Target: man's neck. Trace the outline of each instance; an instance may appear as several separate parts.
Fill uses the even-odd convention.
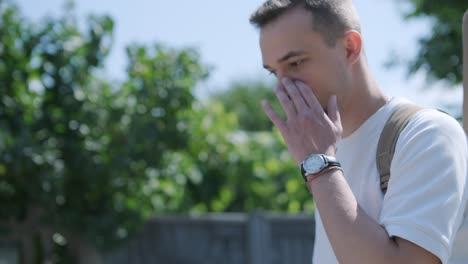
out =
[[[368,74],[364,74],[362,79],[356,81],[352,96],[350,101],[345,103],[341,113],[341,117],[343,129],[343,137],[346,137],[350,135],[356,130],[372,115],[388,102],[388,98],[383,93],[374,79]]]

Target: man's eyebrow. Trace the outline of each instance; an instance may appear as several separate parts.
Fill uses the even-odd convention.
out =
[[[305,52],[301,50],[297,51],[291,51],[289,52],[285,55],[276,61],[279,63],[281,63],[293,57],[299,56],[304,54]],[[262,66],[266,69],[270,69],[271,68],[267,65],[264,65]]]
[[[305,52],[301,50],[297,51],[291,51],[289,52],[285,55],[276,61],[279,63],[283,62],[293,57],[299,56],[304,54]]]

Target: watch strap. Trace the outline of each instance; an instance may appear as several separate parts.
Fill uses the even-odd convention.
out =
[[[327,163],[327,167],[336,166],[341,167],[341,165],[335,157],[334,157],[323,155],[323,156],[325,159]]]
[[[324,162],[325,160],[325,165],[321,170],[316,173],[312,174],[307,174],[307,173],[304,168],[303,163],[304,165],[304,161],[302,162],[300,167],[301,169],[301,174],[306,182],[307,182],[307,177],[310,176],[320,174],[325,170],[328,168],[333,167],[337,167],[341,169],[341,165],[337,160],[335,157],[329,156],[322,154],[319,155],[323,158]]]

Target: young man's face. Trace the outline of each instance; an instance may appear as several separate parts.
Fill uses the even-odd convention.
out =
[[[260,44],[264,68],[276,75],[279,81],[284,77],[304,82],[311,88],[321,104],[325,109],[330,95],[336,94],[339,102],[346,91],[346,86],[349,81],[349,68],[347,68],[346,55],[346,50],[342,44],[343,40],[338,39],[334,47],[328,46],[323,37],[318,32],[314,31],[311,14],[307,11],[302,9],[297,8],[284,14],[270,24],[268,24],[262,28],[260,36]]]

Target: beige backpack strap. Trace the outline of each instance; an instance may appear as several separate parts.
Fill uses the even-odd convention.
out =
[[[463,87],[464,91],[463,108],[463,127],[466,133],[468,134],[468,11],[466,11],[464,16],[463,19],[463,28],[462,32],[463,36]]]
[[[424,108],[420,106],[412,104],[400,104],[396,106],[394,111],[386,123],[381,133],[377,148],[377,154],[376,158],[377,166],[380,176],[381,189],[384,194],[386,193],[388,184],[390,177],[390,172],[391,162],[393,158],[397,141],[401,132],[409,122],[412,116],[418,111]]]

